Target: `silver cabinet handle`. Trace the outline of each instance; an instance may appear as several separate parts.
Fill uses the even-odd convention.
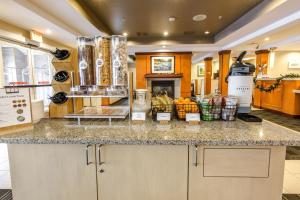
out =
[[[195,161],[194,166],[197,167],[198,165],[198,147],[199,146],[195,145]]]
[[[89,147],[93,146],[91,145],[87,145],[86,148],[86,164],[87,166],[91,164],[93,163],[89,161]]]
[[[101,166],[103,164],[105,163],[101,161],[101,147],[104,145],[99,145],[98,148],[98,165]]]

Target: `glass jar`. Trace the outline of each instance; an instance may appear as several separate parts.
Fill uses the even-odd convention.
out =
[[[77,38],[78,52],[78,61],[80,85],[84,86],[87,85],[93,85],[95,84],[94,77],[94,66],[93,62],[94,46],[94,42],[92,38],[86,37],[79,37]]]
[[[111,54],[112,74],[112,85],[115,86],[124,86],[128,85],[128,75],[127,56],[127,41],[126,37],[114,35],[115,36],[111,36]]]
[[[106,37],[98,36],[94,38],[95,47],[94,54],[95,77],[95,81],[96,85],[102,86],[106,86],[110,85],[111,79],[111,75],[110,70],[111,72],[110,61],[111,61],[110,54],[110,39]]]

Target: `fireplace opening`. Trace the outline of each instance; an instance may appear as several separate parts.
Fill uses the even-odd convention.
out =
[[[164,81],[158,80],[160,81],[152,81],[151,88],[152,96],[154,96],[166,94],[171,98],[174,99],[175,95],[174,85],[174,81]]]

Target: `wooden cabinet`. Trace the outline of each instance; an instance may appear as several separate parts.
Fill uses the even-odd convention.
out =
[[[298,80],[283,80],[280,86],[273,91],[271,92],[262,92],[258,90],[260,89],[254,89],[253,94],[253,106],[255,107],[278,111],[292,116],[300,116],[300,96],[293,92],[295,90],[300,88],[300,81]],[[268,87],[276,81],[272,80],[261,80],[256,82],[258,83],[256,84],[266,87]]]
[[[264,200],[268,199],[277,200],[281,200],[284,167],[285,151],[285,147],[254,148],[244,147],[237,148],[221,147],[197,147],[190,147],[189,160],[189,200],[200,200],[204,199],[211,200]]]
[[[90,146],[88,150],[88,159],[87,161],[86,149],[86,145],[62,145],[30,144],[25,145],[19,144],[9,144],[8,148],[12,181],[13,195],[14,200],[81,200],[85,199],[92,200],[97,200],[97,188],[95,172],[96,172],[96,167],[93,163],[95,162],[95,146]],[[87,162],[93,162],[88,165]]]
[[[188,146],[176,146],[162,145],[158,146],[148,145],[106,145],[101,147],[98,153],[97,158],[99,158],[99,152],[100,152],[101,161],[103,164],[99,166],[97,171],[99,195],[99,199],[104,200],[187,200],[187,187],[188,155]]]

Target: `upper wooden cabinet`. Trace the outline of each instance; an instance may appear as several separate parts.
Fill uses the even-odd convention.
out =
[[[100,158],[103,164],[98,166],[97,174],[99,195],[99,199],[104,200],[187,200],[187,192],[188,150],[188,146],[172,146],[164,145],[158,146],[148,145],[107,145],[100,147],[100,151],[96,151],[99,165],[99,152],[101,154]]]

